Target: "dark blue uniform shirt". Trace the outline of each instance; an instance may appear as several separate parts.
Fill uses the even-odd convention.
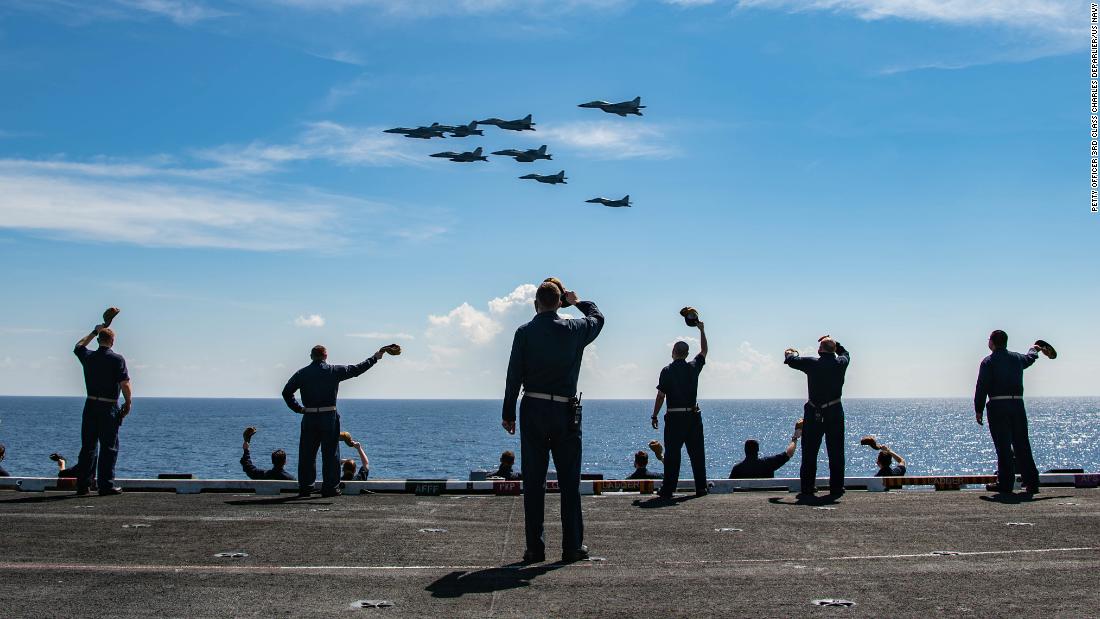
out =
[[[784,452],[764,458],[755,457],[751,458],[747,457],[732,468],[729,477],[731,479],[744,479],[773,478],[775,472],[789,461],[790,457]]]
[[[250,479],[259,480],[294,480],[294,477],[282,468],[262,469],[255,466],[251,460],[249,450],[245,450],[240,461],[243,470]]]
[[[119,383],[129,380],[125,359],[120,355],[107,347],[100,347],[94,351],[90,351],[86,346],[75,346],[74,353],[82,364],[85,381],[87,396],[118,400],[120,392]]]
[[[981,361],[975,392],[974,400],[975,412],[982,413],[985,409],[987,397],[1004,396],[1022,396],[1024,392],[1023,381],[1023,371],[1034,363],[1038,357],[1038,353],[1033,349],[1026,354],[1022,354],[1004,349],[997,349]]]
[[[330,365],[322,361],[315,361],[295,373],[289,380],[281,394],[289,407],[296,408],[298,403],[294,395],[295,391],[301,390],[302,406],[309,408],[322,408],[336,405],[339,382],[357,377],[369,370],[377,362],[373,356],[358,364],[352,365]]]
[[[891,476],[889,477],[904,476],[906,473],[906,465],[896,465],[878,469],[875,475],[877,477],[881,476],[884,477]]]
[[[584,314],[584,318],[561,318],[553,311],[539,313],[529,322],[519,327],[515,334],[509,362],[502,416],[505,421],[514,421],[516,417],[516,403],[519,397],[521,385],[526,391],[568,397],[576,395],[584,347],[597,338],[604,325],[605,319],[594,303],[580,300],[575,307]]]
[[[838,344],[836,353],[822,353],[820,357],[804,357],[793,355],[786,357],[784,362],[789,366],[805,373],[808,378],[808,398],[811,403],[819,406],[841,398],[845,375],[850,359],[848,351]]]
[[[0,466],[0,477],[6,477],[10,476],[8,472]]]
[[[666,395],[668,408],[687,408],[694,407],[697,403],[698,377],[705,363],[705,357],[701,352],[691,362],[681,359],[677,359],[661,370],[657,388]]]
[[[501,465],[496,472],[492,473],[489,477],[498,477],[507,480],[520,480],[523,476],[518,472],[514,471],[513,467]]]
[[[641,468],[637,468],[624,479],[628,480],[651,479],[661,479],[664,475],[650,472],[646,466]]]

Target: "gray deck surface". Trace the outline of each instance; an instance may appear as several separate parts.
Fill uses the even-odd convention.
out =
[[[367,617],[372,616],[804,616],[1100,616],[1100,491],[1047,488],[1034,501],[1000,502],[983,492],[850,492],[827,510],[794,503],[792,494],[761,492],[714,495],[650,509],[650,497],[612,495],[583,498],[587,542],[601,562],[517,566],[524,548],[522,500],[518,497],[376,495],[299,499],[217,494],[130,493],[119,497],[76,497],[69,493],[0,492],[0,614],[5,617],[102,616],[122,617],[277,616]],[[548,558],[558,557],[557,496],[548,496]],[[851,608],[817,608],[812,599],[841,598],[857,603]],[[393,608],[357,610],[350,605],[360,599],[389,600]],[[215,552],[247,552],[244,558],[215,558]],[[962,552],[953,556],[934,556],[933,551]]]

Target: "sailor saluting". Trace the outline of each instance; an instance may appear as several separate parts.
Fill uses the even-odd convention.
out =
[[[575,292],[569,291],[557,280],[547,280],[537,288],[535,301],[536,317],[516,330],[509,360],[501,424],[512,435],[516,430],[516,404],[522,386],[524,393],[520,404],[521,468],[523,482],[526,540],[525,562],[545,561],[544,526],[545,482],[551,453],[556,464],[561,500],[563,562],[588,559],[588,549],[583,544],[583,525],[579,489],[582,447],[579,398],[577,388],[584,348],[598,337],[604,325],[604,317],[593,302],[579,300]],[[574,319],[559,317],[556,311],[564,305],[574,305],[585,317]]]

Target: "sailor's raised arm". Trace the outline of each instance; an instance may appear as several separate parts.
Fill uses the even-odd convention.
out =
[[[794,369],[804,371],[808,364],[808,360],[802,358],[797,350],[793,348],[789,348],[784,351],[784,363]]]
[[[839,363],[845,364],[850,362],[850,355],[849,351],[845,348],[838,342],[836,342],[836,352],[837,358]]]
[[[358,364],[337,366],[334,367],[334,373],[339,381],[343,381],[360,376],[376,364],[383,356],[385,350],[381,349],[374,354]]]
[[[1023,355],[1023,368],[1025,369],[1031,366],[1038,359],[1041,348],[1038,344],[1033,344],[1025,355]]]
[[[565,293],[566,301],[575,306],[584,315],[585,333],[584,341],[585,345],[589,344],[599,336],[605,323],[605,318],[594,302],[585,300],[579,300],[575,292],[569,291]]]

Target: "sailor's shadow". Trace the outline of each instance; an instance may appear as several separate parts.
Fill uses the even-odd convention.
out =
[[[490,593],[530,586],[532,579],[565,566],[564,562],[535,565],[515,563],[499,567],[473,571],[454,571],[431,583],[424,589],[437,598],[456,598],[466,594]]]
[[[987,502],[1009,505],[1015,505],[1042,501],[1054,499],[1066,499],[1073,498],[1071,495],[1045,496],[1031,496],[1024,494],[998,494],[990,496],[980,496],[979,499]]]
[[[839,497],[832,495],[817,496],[800,498],[793,500],[789,500],[779,497],[773,497],[768,499],[769,503],[777,505],[800,506],[809,506],[813,507],[820,506],[833,505],[839,503]]]
[[[235,506],[254,506],[277,505],[290,505],[299,504],[312,506],[327,505],[331,505],[332,501],[319,501],[311,500],[306,497],[300,497],[296,495],[290,496],[255,499],[235,500],[225,501],[225,504]]]
[[[17,498],[0,501],[0,503],[9,503],[13,504],[26,503],[45,503],[75,499],[89,500],[92,496],[88,495],[81,496],[74,493],[59,494],[29,496],[25,496]]]

